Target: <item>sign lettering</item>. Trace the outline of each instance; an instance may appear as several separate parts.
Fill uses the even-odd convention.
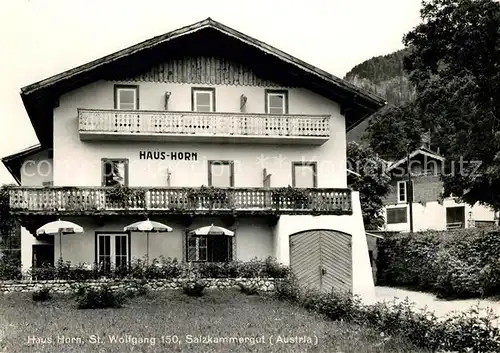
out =
[[[175,160],[184,161],[197,161],[197,157],[198,157],[196,152],[175,152],[153,151],[139,151],[139,159],[150,160],[168,160],[177,161]]]

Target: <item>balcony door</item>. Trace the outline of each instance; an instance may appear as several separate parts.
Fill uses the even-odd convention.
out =
[[[96,261],[100,268],[101,268],[105,271],[109,271],[113,268],[121,267],[127,265],[129,261],[130,250],[129,235],[128,233],[96,233]]]

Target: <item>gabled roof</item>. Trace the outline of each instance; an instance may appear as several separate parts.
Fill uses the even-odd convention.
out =
[[[423,155],[440,161],[444,161],[445,159],[444,157],[424,147],[420,147],[422,148],[417,149],[410,154],[409,157],[411,159],[418,155]],[[389,165],[387,171],[390,171],[395,168],[407,162],[407,157],[405,157]]]
[[[19,152],[6,156],[2,158],[2,162],[18,184],[21,185],[21,177],[20,172],[22,163],[26,157],[30,156],[39,152],[43,150],[40,144],[37,144],[24,149]]]
[[[100,79],[108,79],[126,71],[133,71],[137,73],[154,64],[156,60],[183,52],[201,55],[210,49],[214,53],[225,51],[234,58],[257,66],[261,74],[274,75],[276,79],[294,83],[340,103],[347,122],[348,128],[384,106],[385,100],[377,96],[271,46],[211,19],[207,19],[153,38],[88,63],[66,71],[22,88],[21,97],[36,133],[42,145],[50,144],[52,137],[52,107],[57,106],[60,95]],[[279,65],[280,70],[271,69]]]

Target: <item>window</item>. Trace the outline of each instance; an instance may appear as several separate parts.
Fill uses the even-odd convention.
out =
[[[188,236],[188,261],[207,261],[207,237],[201,237]]]
[[[317,186],[317,162],[292,162],[292,186],[296,187],[305,188],[312,188]]]
[[[495,227],[495,221],[476,220],[475,220],[474,222],[474,226],[478,228],[486,228]]]
[[[407,223],[407,208],[405,207],[399,207],[397,208],[388,208],[387,211],[387,224]]]
[[[266,114],[288,114],[288,91],[266,90],[265,92],[265,96]]]
[[[54,244],[33,244],[32,247],[32,267],[37,268],[45,266],[43,265],[54,266]]]
[[[215,88],[192,88],[192,111],[203,112],[215,112]]]
[[[209,169],[208,172],[208,182],[209,186],[220,187],[234,187],[234,161],[209,161],[208,164]]]
[[[206,262],[225,262],[232,261],[233,243],[233,237],[224,235],[193,236],[186,234],[186,255],[187,261]]]
[[[115,186],[117,185],[128,186],[128,159],[102,159],[102,186]]]
[[[139,109],[139,105],[138,86],[131,86],[115,85],[115,109],[124,110],[134,110]]]
[[[128,234],[126,233],[109,234],[105,233],[96,234],[97,239],[96,260],[97,264],[105,271],[109,271],[113,268],[117,268],[125,266],[128,264],[129,256],[129,249]]]
[[[465,228],[465,207],[461,206],[457,207],[450,207],[446,208],[446,217],[447,229],[464,228]]]
[[[397,182],[398,202],[402,203],[407,202],[408,202],[407,195],[408,197],[408,182],[406,181],[399,181]],[[412,198],[413,202],[415,200],[414,193],[414,183],[412,179]]]

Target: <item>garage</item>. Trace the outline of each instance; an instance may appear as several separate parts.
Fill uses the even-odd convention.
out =
[[[300,286],[318,289],[325,291],[337,290],[352,291],[352,254],[351,245],[352,239],[350,235],[341,232],[330,230],[309,230],[290,235],[290,266],[297,279]]]

